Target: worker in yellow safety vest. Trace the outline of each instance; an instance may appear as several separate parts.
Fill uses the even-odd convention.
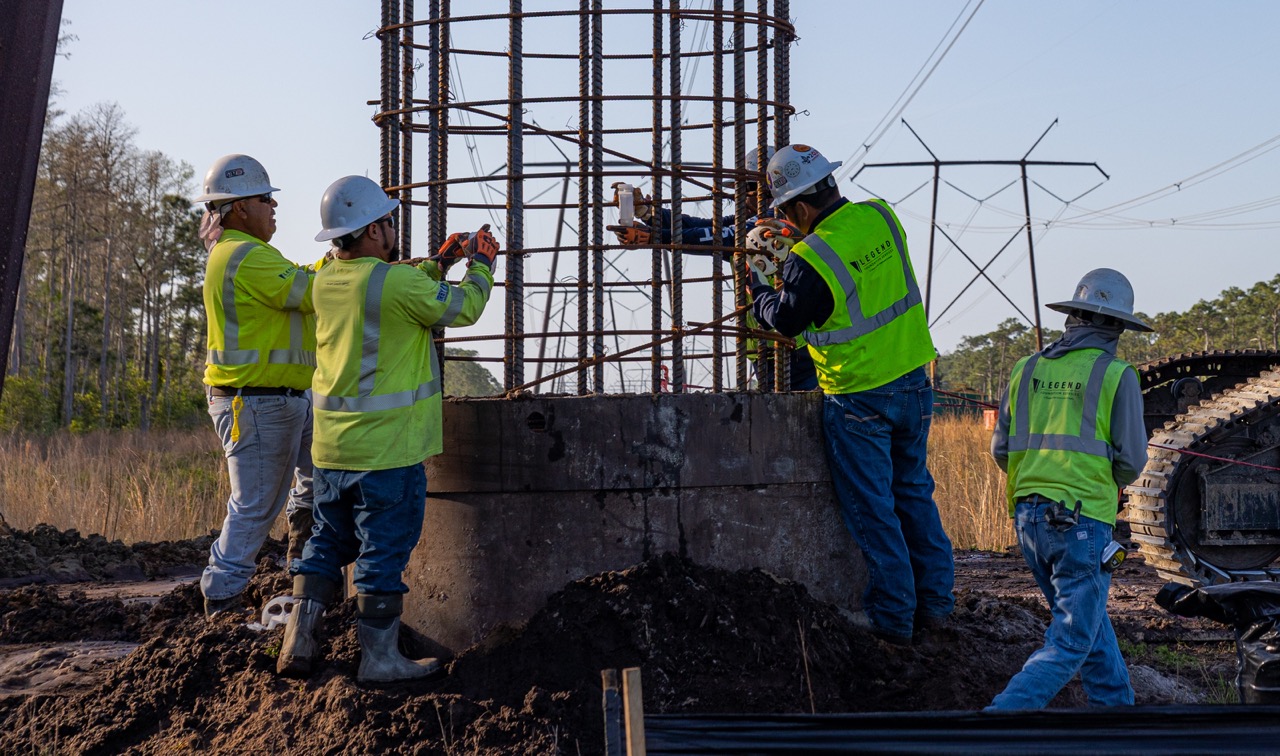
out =
[[[450,236],[441,250],[442,265],[433,260],[417,266],[387,264],[397,255],[398,243],[394,212],[399,204],[368,178],[350,175],[331,183],[320,202],[322,229],[315,240],[333,242],[334,254],[316,274],[314,295],[319,345],[314,385],[315,423],[313,455],[316,468],[316,527],[300,558],[292,563],[294,602],[276,669],[281,675],[308,675],[317,652],[316,626],[324,607],[339,598],[344,565],[354,564],[350,577],[357,593],[358,636],[362,652],[357,679],[372,682],[422,678],[441,670],[437,659],[408,660],[397,649],[405,584],[401,575],[422,532],[426,494],[425,459],[442,451],[440,370],[431,329],[474,324],[480,316],[490,296],[498,244],[487,230]],[[471,261],[461,284],[439,280],[450,259],[464,254]]]
[[[1083,276],[1072,300],[1046,305],[1069,316],[1063,337],[1016,364],[1002,401],[991,453],[1006,472],[1008,505],[1022,553],[1053,613],[1043,644],[991,704],[990,709],[1031,709],[1045,707],[1079,671],[1091,706],[1133,705],[1134,693],[1106,609],[1112,569],[1123,560],[1123,550],[1112,538],[1119,489],[1136,479],[1147,461],[1142,394],[1136,369],[1115,354],[1123,330],[1153,330],[1133,314],[1133,290],[1121,273],[1104,267]]]
[[[310,534],[312,523],[311,402],[308,395],[315,364],[315,342],[310,271],[289,261],[269,243],[276,229],[274,189],[263,166],[252,157],[236,153],[219,158],[207,171],[198,201],[206,204],[200,234],[209,252],[202,291],[208,327],[205,375],[208,409],[224,448],[231,488],[226,517],[200,581],[207,615],[241,607],[241,595],[256,568],[257,554],[287,499],[291,551],[300,555],[301,544]]]
[[[753,312],[760,323],[790,337],[803,332],[824,394],[823,427],[829,469],[842,516],[864,556],[869,575],[860,618],[878,638],[895,645],[911,645],[915,633],[943,625],[953,610],[954,565],[950,541],[943,529],[933,497],[934,483],[925,462],[933,398],[924,366],[936,357],[900,222],[881,199],[853,204],[841,196],[832,174],[837,166],[809,145],[795,144],[778,149],[765,171],[777,216],[793,224],[805,237],[793,245],[783,264],[781,289],[776,290],[760,271],[753,269]]]

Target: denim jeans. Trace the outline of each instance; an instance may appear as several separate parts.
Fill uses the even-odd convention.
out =
[[[341,567],[354,563],[352,578],[358,594],[403,594],[409,590],[400,578],[422,533],[426,493],[426,473],[421,463],[404,467],[375,471],[350,471],[316,468],[315,526],[301,557],[293,562],[290,573],[318,575],[336,583],[342,583]]]
[[[1100,570],[1101,553],[1112,539],[1112,526],[1081,515],[1079,524],[1065,532],[1057,532],[1047,522],[1049,504],[1019,504],[1015,507],[1015,529],[1024,557],[1051,609],[1052,621],[1046,632],[1044,646],[1035,652],[988,708],[994,710],[1044,708],[1079,671],[1089,704],[1097,706],[1133,705],[1134,699],[1128,673],[1106,610],[1111,574]]]
[[[211,548],[209,562],[201,577],[201,590],[206,597],[214,599],[228,598],[243,591],[255,570],[257,555],[287,499],[289,510],[311,507],[312,470],[310,448],[312,429],[311,398],[280,395],[239,396],[243,403],[237,420],[233,405],[234,397],[209,396],[208,410],[222,443],[227,462],[231,491],[220,535]],[[238,440],[232,440],[233,430],[238,426]]]
[[[870,577],[864,597],[864,609],[877,631],[901,637],[911,637],[915,616],[946,617],[954,609],[954,565],[951,543],[944,530],[933,498],[934,482],[925,464],[933,395],[922,367],[875,389],[855,393],[825,395],[823,417],[828,463],[843,519],[863,553]]]

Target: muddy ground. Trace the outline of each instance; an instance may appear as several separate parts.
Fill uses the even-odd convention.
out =
[[[957,553],[957,607],[952,623],[905,649],[884,644],[859,627],[848,613],[809,596],[804,586],[755,570],[731,572],[700,566],[668,554],[626,570],[599,574],[568,584],[522,627],[503,629],[449,661],[446,677],[369,689],[353,682],[358,653],[351,601],[329,610],[322,644],[327,663],[307,681],[283,680],[273,673],[283,631],[256,632],[251,614],[204,620],[194,579],[209,545],[208,538],[172,544],[125,545],[39,528],[0,537],[0,573],[8,586],[0,599],[0,753],[156,753],[180,750],[231,752],[487,754],[597,754],[603,752],[600,670],[637,666],[642,669],[645,713],[814,712],[969,710],[983,707],[1038,645],[1049,616],[1019,556],[1011,554]],[[1111,614],[1129,663],[1139,704],[1229,701],[1235,647],[1226,628],[1169,615],[1151,601],[1163,581],[1135,557],[1119,569],[1112,595]],[[247,598],[254,609],[289,588],[279,564],[282,544],[268,543]],[[1081,707],[1083,696],[1077,681],[1060,695],[1054,706]],[[410,655],[424,647],[423,640],[407,630],[401,643]]]

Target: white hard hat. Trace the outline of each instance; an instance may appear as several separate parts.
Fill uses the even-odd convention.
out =
[[[320,215],[323,229],[315,236],[315,241],[325,241],[335,239],[360,230],[391,212],[400,204],[399,200],[390,198],[378,184],[367,177],[354,175],[341,178],[331,184],[325,191],[320,204]]]
[[[778,150],[769,161],[765,177],[774,198],[770,206],[774,209],[804,194],[810,194],[827,185],[834,185],[834,178],[827,180],[842,161],[830,162],[817,150],[805,144],[793,144]]]
[[[206,173],[203,183],[204,194],[195,198],[194,202],[215,202],[233,200],[280,191],[271,185],[267,172],[260,162],[251,157],[241,154],[230,154],[222,157],[215,161]]]
[[[747,154],[745,162],[745,170],[754,173],[760,171],[759,158],[759,148],[755,147]],[[766,150],[766,162],[774,156],[776,151],[773,146],[768,146]]]
[[[1131,284],[1124,275],[1114,269],[1100,268],[1086,273],[1077,285],[1073,299],[1068,301],[1046,304],[1049,309],[1072,315],[1097,313],[1122,321],[1128,329],[1149,332],[1154,330],[1133,315],[1134,294]]]

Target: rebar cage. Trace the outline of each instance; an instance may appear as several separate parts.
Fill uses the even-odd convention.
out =
[[[417,18],[414,0],[382,0],[381,101],[374,119],[381,132],[382,185],[402,201],[398,219],[402,257],[430,256],[450,233],[489,224],[502,245],[497,285],[484,319],[461,334],[437,334],[442,345],[468,347],[477,354],[449,358],[501,364],[504,391],[582,394],[786,389],[789,340],[755,329],[749,320],[742,243],[756,210],[735,186],[760,177],[744,170],[748,150],[789,143],[789,49],[795,38],[787,0],[757,0],[749,11],[746,0],[654,0],[650,3],[580,0],[576,8],[526,10],[522,0],[468,0],[465,15],[455,15],[450,0],[428,0],[425,18]],[[670,241],[640,248],[619,244],[607,226],[616,222],[613,181],[632,183],[669,214]],[[686,214],[712,220],[698,244],[682,244]],[[425,239],[412,223],[425,210]],[[413,146],[425,134],[426,155]]]

